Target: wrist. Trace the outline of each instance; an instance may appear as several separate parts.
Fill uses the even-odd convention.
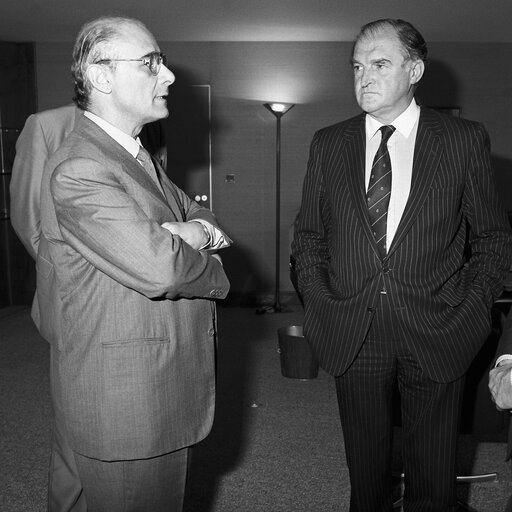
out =
[[[209,247],[211,243],[211,236],[210,232],[206,226],[202,223],[199,223],[201,226],[205,235],[205,240],[201,248],[203,249]]]

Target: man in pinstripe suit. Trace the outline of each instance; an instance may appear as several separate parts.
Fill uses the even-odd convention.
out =
[[[392,397],[395,383],[400,391],[403,432],[404,510],[424,511],[456,511],[456,444],[465,372],[490,331],[490,306],[500,293],[504,276],[510,265],[512,237],[494,185],[488,134],[480,124],[443,115],[417,105],[413,94],[424,72],[427,50],[423,37],[408,21],[385,19],[366,24],[356,39],[352,57],[356,98],[364,113],[317,132],[313,138],[300,211],[296,220],[293,248],[299,287],[305,306],[304,332],[322,368],[334,375],[351,483],[351,512],[391,511],[392,505],[391,453],[393,428]],[[375,178],[383,194],[377,201],[373,195]]]

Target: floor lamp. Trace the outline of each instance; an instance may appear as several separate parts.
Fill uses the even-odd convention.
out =
[[[289,111],[295,104],[287,103],[272,102],[262,105],[271,112],[276,118],[277,123],[276,128],[276,216],[275,239],[275,283],[274,302],[273,306],[265,306],[257,310],[257,314],[268,313],[278,313],[283,312],[280,302],[279,284],[280,278],[280,161],[281,139],[281,117]]]

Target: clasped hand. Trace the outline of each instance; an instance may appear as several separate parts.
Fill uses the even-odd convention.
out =
[[[497,408],[503,410],[512,409],[512,382],[511,378],[512,366],[512,361],[490,370],[489,377],[489,389]]]

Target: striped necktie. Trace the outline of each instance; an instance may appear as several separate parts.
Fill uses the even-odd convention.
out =
[[[163,193],[163,189],[158,176],[157,171],[150,155],[146,149],[142,146],[140,146],[139,151],[136,158],[141,164],[145,170],[155,183],[160,191]]]
[[[394,126],[386,125],[380,128],[382,135],[381,143],[375,155],[371,171],[367,194],[367,203],[370,222],[373,234],[377,243],[381,256],[384,258],[387,252],[386,237],[388,208],[391,189],[392,178],[390,157],[387,146],[387,142],[395,130]]]

